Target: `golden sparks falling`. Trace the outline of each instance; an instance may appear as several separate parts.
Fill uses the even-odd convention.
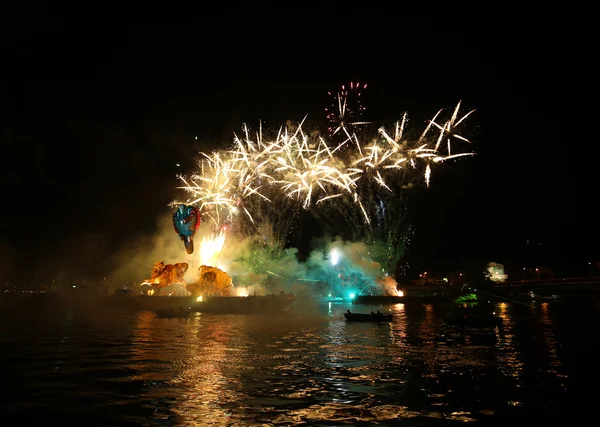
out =
[[[244,201],[251,197],[257,197],[270,203],[273,193],[277,192],[298,201],[304,209],[309,209],[312,205],[330,201],[343,196],[351,196],[362,213],[366,222],[371,223],[360,197],[360,181],[371,179],[386,191],[393,191],[388,181],[394,179],[394,172],[406,170],[420,170],[427,186],[429,186],[433,167],[441,162],[475,154],[471,152],[457,152],[451,147],[456,141],[471,143],[468,139],[458,134],[458,127],[474,110],[459,117],[460,101],[446,122],[438,122],[442,109],[429,121],[425,129],[417,139],[406,138],[407,117],[406,112],[396,124],[392,133],[380,128],[377,135],[370,141],[361,141],[343,121],[332,133],[344,132],[347,138],[335,145],[331,145],[319,135],[309,135],[303,131],[304,119],[294,130],[283,126],[274,139],[265,139],[261,125],[254,136],[245,125],[242,137],[234,136],[234,147],[230,150],[201,155],[198,172],[188,177],[178,176],[183,185],[179,187],[191,195],[187,200],[172,202],[198,205],[203,215],[207,216],[217,225],[241,212],[253,221],[252,214],[244,207]],[[351,154],[340,149],[346,145],[353,148]],[[345,111],[343,102],[338,99],[341,113]],[[443,141],[446,152],[439,152]],[[351,90],[364,88],[352,86]]]

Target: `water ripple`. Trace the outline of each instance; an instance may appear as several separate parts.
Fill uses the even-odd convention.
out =
[[[0,372],[6,384],[16,384],[10,395],[0,405],[5,414],[24,420],[43,421],[72,418],[86,425],[194,426],[199,425],[288,425],[393,424],[407,418],[427,424],[429,420],[452,424],[558,410],[566,392],[566,371],[561,354],[560,336],[553,313],[561,307],[546,303],[530,311],[504,303],[496,307],[503,320],[502,327],[479,330],[458,329],[445,325],[439,314],[442,310],[431,305],[394,306],[395,320],[389,324],[354,324],[345,322],[342,314],[348,307],[340,306],[310,314],[289,312],[275,321],[267,316],[222,316],[198,315],[188,319],[159,319],[149,311],[98,318],[75,311],[48,312],[34,324],[3,321],[0,331]]]

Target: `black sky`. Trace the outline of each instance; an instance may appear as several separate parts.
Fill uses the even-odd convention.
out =
[[[2,95],[3,113],[2,128],[3,166],[0,175],[4,198],[2,209],[2,251],[12,254],[10,271],[25,262],[46,267],[61,258],[74,260],[83,270],[100,266],[125,240],[152,229],[174,194],[176,165],[192,167],[196,153],[230,141],[231,132],[261,119],[277,127],[288,118],[319,117],[329,101],[325,92],[351,80],[368,82],[367,107],[373,115],[391,121],[407,111],[416,124],[432,116],[440,107],[451,108],[461,99],[465,108],[477,110],[468,123],[477,156],[434,176],[432,188],[421,197],[413,255],[422,268],[449,268],[470,257],[509,261],[519,258],[527,240],[545,245],[553,261],[578,265],[597,255],[590,180],[573,159],[574,142],[567,140],[563,99],[574,77],[565,61],[556,61],[569,34],[552,20],[492,16],[452,18],[408,16],[392,8],[352,15],[313,14],[302,22],[295,20],[292,12],[278,11],[279,20],[202,16],[172,20],[121,14],[118,20],[111,14],[45,9],[34,15],[17,14],[14,22],[4,28]]]

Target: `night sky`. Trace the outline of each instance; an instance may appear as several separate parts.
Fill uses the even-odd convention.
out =
[[[60,263],[70,263],[91,274],[100,274],[109,257],[128,239],[152,231],[159,216],[166,214],[177,183],[174,175],[194,166],[196,152],[226,145],[242,123],[256,124],[261,119],[274,127],[306,114],[322,122],[329,92],[350,81],[368,82],[365,104],[373,119],[396,120],[406,110],[417,128],[441,108],[451,108],[461,99],[465,109],[476,109],[466,128],[478,155],[432,175],[432,187],[420,197],[412,259],[421,269],[460,269],[467,258],[512,263],[524,263],[527,241],[545,255],[543,262],[568,275],[599,256],[593,215],[594,183],[574,158],[577,143],[567,139],[563,97],[573,77],[566,77],[567,64],[555,57],[566,35],[550,21],[491,16],[474,20],[467,16],[457,19],[406,16],[395,10],[333,17],[323,13],[299,22],[290,11],[272,11],[281,21],[229,19],[204,16],[197,19],[151,20],[124,13],[118,21],[109,15],[45,10],[33,16],[21,16],[4,29],[2,94],[2,166],[0,173],[3,194],[0,251],[5,261],[0,275],[28,274],[47,275]]]

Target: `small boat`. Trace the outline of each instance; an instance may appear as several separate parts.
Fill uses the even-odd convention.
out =
[[[491,327],[500,326],[502,323],[502,319],[494,313],[479,313],[475,312],[463,313],[459,312],[452,316],[444,317],[443,319],[446,323],[464,327]]]
[[[534,300],[558,300],[560,299],[560,295],[553,294],[549,295],[541,295],[532,291],[527,292],[527,296]]]
[[[393,320],[393,314],[373,313],[369,314],[361,313],[352,313],[348,311],[344,315],[347,321],[364,322],[389,322]]]

